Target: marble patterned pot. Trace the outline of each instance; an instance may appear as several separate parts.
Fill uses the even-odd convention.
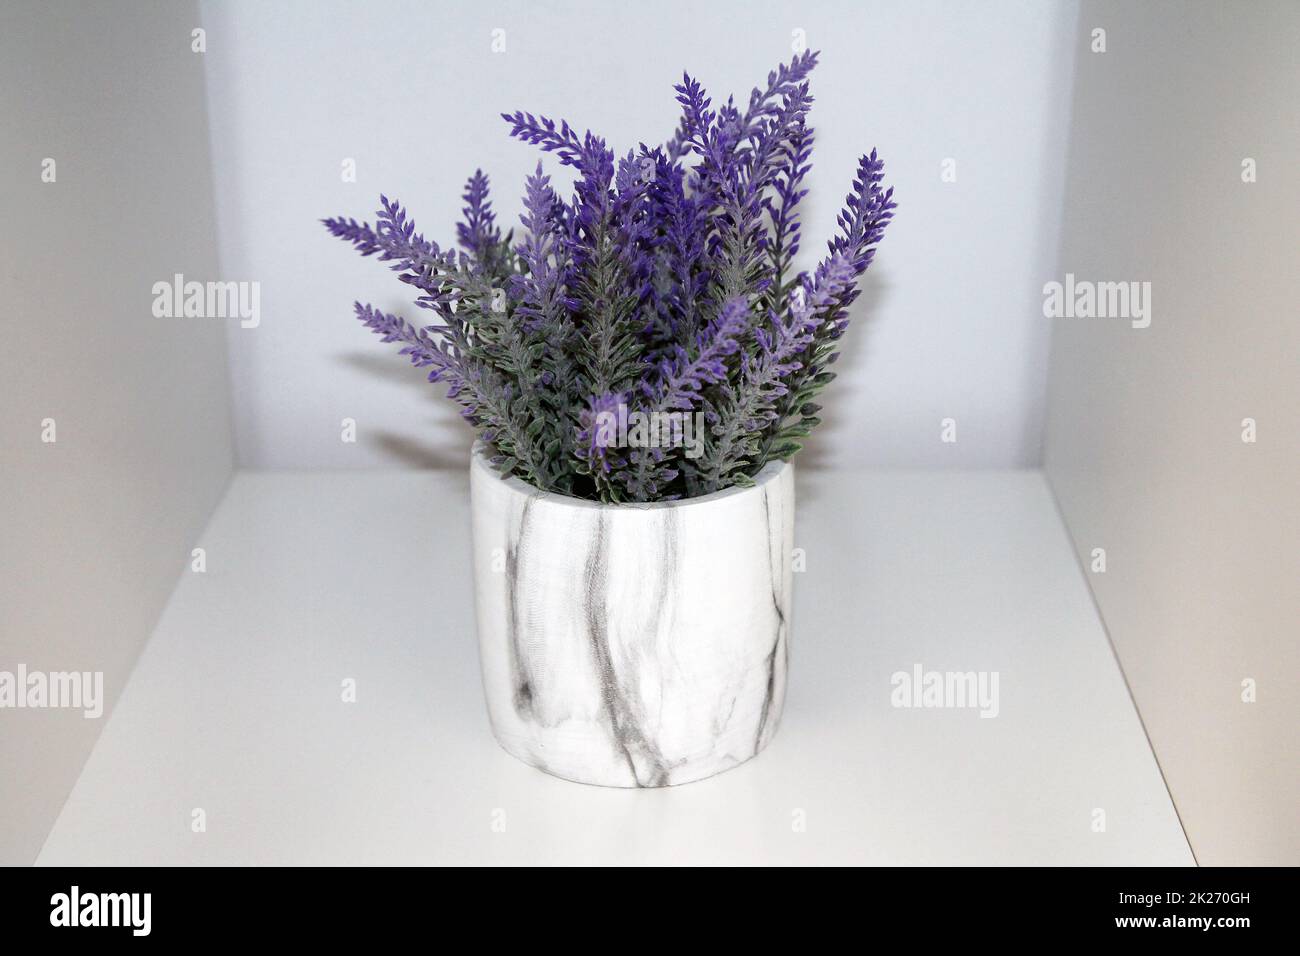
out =
[[[490,720],[496,738],[508,753],[548,773],[577,782],[618,787],[660,787],[700,780],[744,762],[766,747],[776,731],[785,695],[792,582],[794,482],[790,463],[770,463],[756,478],[756,486],[677,502],[608,505],[542,492],[516,478],[501,479],[477,446],[470,461],[475,591],[481,666]]]

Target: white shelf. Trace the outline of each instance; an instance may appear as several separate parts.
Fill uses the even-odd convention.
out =
[[[754,761],[712,779],[665,791],[624,791],[585,787],[549,777],[506,756],[491,738],[481,697],[471,595],[466,481],[443,473],[239,474],[206,531],[207,573],[185,573],[37,860],[42,864],[606,863],[1192,864],[1190,852],[1043,478],[1038,472],[800,474],[796,539],[807,555],[807,572],[797,575],[789,692],[783,724],[771,746]],[[999,672],[1000,714],[985,720],[971,710],[913,710],[891,707],[891,675],[920,663],[928,670]],[[191,833],[191,811],[205,810],[207,832]],[[357,680],[357,702],[341,701],[344,678]],[[1106,832],[1093,832],[1094,808],[1104,809]]]

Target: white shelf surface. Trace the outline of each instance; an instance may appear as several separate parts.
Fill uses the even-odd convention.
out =
[[[755,760],[711,779],[668,790],[628,791],[586,787],[546,776],[504,754],[491,738],[481,694],[472,602],[466,479],[433,472],[238,475],[203,536],[207,573],[185,572],[40,855],[41,864],[1192,864],[1191,854],[1043,477],[1037,472],[800,473],[796,537],[808,569],[796,577],[790,684],[783,723],[771,746]],[[970,709],[904,709],[891,706],[891,675],[918,665],[936,671],[997,671],[1000,708],[991,720]],[[356,702],[342,701],[342,681],[356,680]],[[193,809],[204,810],[206,831],[192,832]]]

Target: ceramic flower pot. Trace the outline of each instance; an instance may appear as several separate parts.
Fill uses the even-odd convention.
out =
[[[516,478],[502,479],[476,446],[470,466],[477,622],[484,687],[493,734],[508,753],[548,773],[577,782],[618,787],[660,787],[700,780],[744,762],[763,749],[776,732],[785,694],[792,581],[793,469],[789,463],[770,463],[756,478],[756,486],[676,502],[607,505],[540,491]]]

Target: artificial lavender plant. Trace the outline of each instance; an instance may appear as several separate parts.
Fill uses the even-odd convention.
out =
[[[567,201],[556,194],[540,163],[525,184],[522,240],[496,226],[485,175],[477,171],[466,186],[457,250],[444,249],[419,234],[401,205],[383,196],[374,226],[341,217],[323,220],[329,231],[368,255],[376,254],[417,291],[416,305],[433,313],[435,322],[422,326],[357,302],[357,317],[441,383],[493,451],[493,465],[544,490],[609,502],[658,500],[694,496],[748,483],[767,462],[792,456],[818,420],[815,396],[830,380],[857,286],[896,207],[874,150],[863,158],[826,255],[811,274],[793,271],[800,243],[799,211],[813,143],[808,81],[817,56],[810,50],[772,72],[741,109],[730,99],[715,109],[700,84],[687,75],[675,89],[683,115],[675,136],[661,147],[641,146],[618,159],[602,138],[530,113],[503,114],[513,136],[539,147],[576,171],[574,194]],[[692,419],[704,425],[689,436]]]

